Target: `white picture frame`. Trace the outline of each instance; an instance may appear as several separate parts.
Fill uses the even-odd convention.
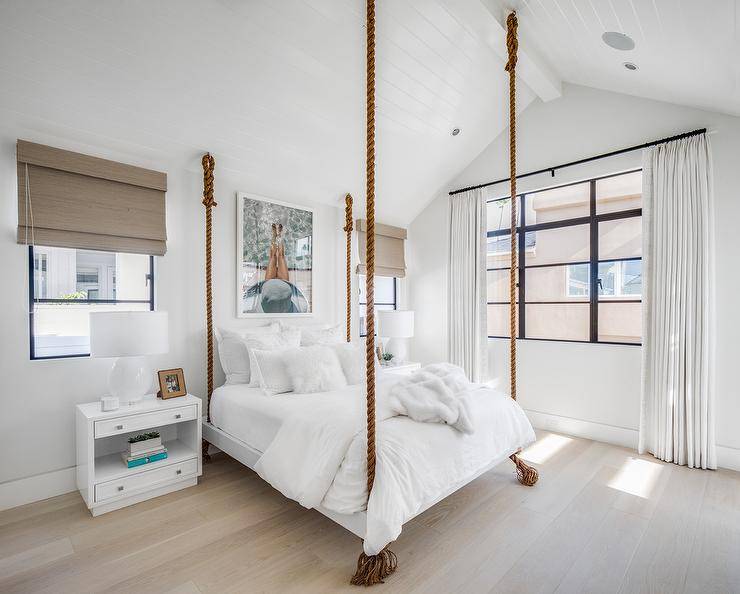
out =
[[[236,317],[243,318],[311,317],[314,313],[313,292],[315,210],[310,207],[277,200],[251,193],[236,192],[236,282],[235,301]],[[283,228],[277,244],[283,246],[283,256],[276,259],[287,265],[287,278],[271,278],[265,295],[266,276],[271,257],[272,223],[282,224]],[[276,294],[275,288],[284,299],[268,299]],[[255,221],[247,220],[252,215]]]

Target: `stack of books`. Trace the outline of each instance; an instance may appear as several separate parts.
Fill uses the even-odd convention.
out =
[[[123,461],[126,463],[128,468],[130,468],[157,461],[162,460],[167,458],[167,450],[165,446],[160,445],[159,447],[152,448],[151,450],[143,452],[139,452],[135,454],[131,455],[127,452],[123,452],[121,453]]]
[[[128,451],[122,452],[121,455],[124,462],[130,468],[162,460],[167,458],[167,449],[162,443],[159,433],[154,432],[142,435],[129,441],[128,447]]]

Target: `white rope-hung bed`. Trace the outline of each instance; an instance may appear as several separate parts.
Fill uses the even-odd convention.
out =
[[[516,361],[514,325],[516,246],[512,239],[510,306],[512,315],[511,364],[511,397],[459,377],[459,370],[447,364],[426,367],[424,372],[454,383],[464,395],[476,431],[464,431],[441,422],[424,422],[389,412],[389,396],[400,382],[414,383],[412,379],[384,375],[376,379],[374,295],[375,221],[375,1],[367,0],[366,129],[366,216],[367,220],[365,382],[332,392],[270,395],[255,387],[239,384],[213,389],[213,340],[211,262],[211,215],[215,161],[210,154],[204,156],[204,205],[206,209],[206,287],[208,398],[208,415],[203,424],[203,453],[207,461],[209,442],[253,470],[278,490],[307,507],[315,509],[365,540],[351,584],[366,586],[381,582],[397,568],[397,557],[386,546],[399,536],[403,524],[509,457],[515,463],[519,481],[529,487],[537,482],[537,471],[523,463],[516,454],[535,439],[533,429],[516,400]],[[507,20],[507,43],[510,98],[512,238],[516,227],[514,200],[516,193],[515,123],[516,16],[512,13]],[[347,194],[344,227],[347,237],[347,342],[351,341],[351,265],[352,199]]]

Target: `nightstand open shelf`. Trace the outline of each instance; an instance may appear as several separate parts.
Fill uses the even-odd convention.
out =
[[[183,397],[163,400],[151,396],[132,406],[123,406],[115,411],[103,412],[99,402],[78,405],[76,413],[77,441],[77,486],[91,513],[95,516],[157,496],[197,484],[197,478],[202,472],[201,453],[201,402],[199,398],[188,395]],[[124,463],[121,453],[127,451],[128,437],[152,430],[158,431],[167,450],[167,458],[130,468]]]
[[[192,448],[179,440],[172,440],[162,443],[167,449],[168,458],[132,468],[128,468],[123,462],[120,451],[95,458],[95,475],[94,479],[96,483],[104,482],[127,477],[131,475],[165,466],[182,462],[189,459],[196,459],[199,455],[198,450]]]

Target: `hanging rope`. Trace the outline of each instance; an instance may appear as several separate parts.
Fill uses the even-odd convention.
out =
[[[214,177],[215,159],[208,153],[202,156],[202,161],[204,186],[202,203],[205,208],[205,228],[206,234],[205,248],[206,270],[205,278],[206,286],[206,314],[207,336],[207,421],[210,422],[210,400],[213,390],[213,331],[212,308],[212,207],[217,206],[214,197]],[[204,461],[208,461],[210,457],[208,453],[208,442],[204,439],[202,444],[203,456]]]
[[[517,325],[516,305],[517,299],[517,243],[516,239],[517,217],[516,199],[517,195],[516,176],[516,70],[518,47],[517,31],[518,25],[516,13],[512,11],[507,18],[507,31],[506,40],[508,59],[505,69],[509,74],[509,124],[510,140],[509,144],[511,216],[510,225],[511,234],[510,285],[510,387],[512,399],[517,400],[517,366],[516,347]],[[516,454],[512,454],[510,458],[516,466],[517,478],[520,483],[526,486],[532,486],[539,480],[538,471],[524,463]]]
[[[352,211],[353,201],[352,196],[348,193],[345,197],[345,225],[343,229],[346,234],[346,341],[351,343],[351,316],[352,294],[351,252],[353,224],[353,216]]]
[[[367,483],[368,501],[374,484],[376,460],[375,427],[375,320],[374,312],[375,226],[375,40],[375,0],[367,0],[366,31],[366,215],[367,222],[366,237],[366,326],[367,330],[366,345],[367,455]],[[362,552],[358,560],[356,572],[349,583],[367,586],[383,582],[383,579],[395,571],[397,567],[397,556],[386,547],[376,555],[369,556]]]
[[[510,226],[511,230],[510,267],[510,389],[511,397],[516,400],[517,394],[516,343],[517,328],[516,303],[517,284],[516,280],[517,270],[517,250],[516,229],[517,225],[516,190],[516,96],[515,73],[518,47],[517,32],[518,23],[515,12],[511,12],[507,19],[507,31],[506,42],[508,54],[508,60],[505,69],[509,74],[509,125],[510,197],[510,207],[511,215]]]

